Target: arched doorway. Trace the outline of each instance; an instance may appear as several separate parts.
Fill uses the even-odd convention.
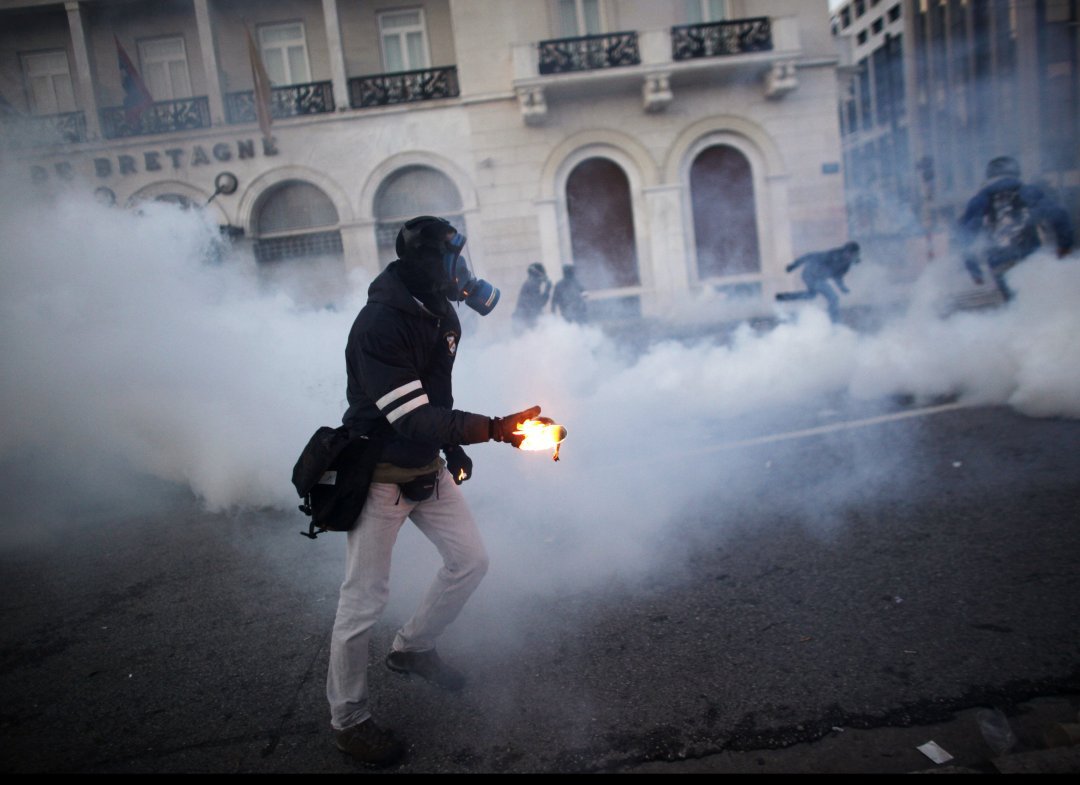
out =
[[[197,207],[194,201],[185,195],[176,193],[162,193],[154,197],[154,201],[169,204],[173,204],[184,210],[191,209]]]
[[[381,269],[396,258],[395,242],[398,231],[404,222],[419,215],[431,215],[448,219],[462,234],[469,235],[462,216],[463,209],[461,197],[455,185],[445,174],[431,167],[419,165],[411,165],[395,170],[379,186],[374,199],[373,211],[377,222],[376,227],[378,253]]]
[[[334,307],[346,292],[346,277],[338,212],[329,197],[315,185],[299,180],[288,180],[278,184],[263,194],[254,209],[255,244],[254,251],[263,283],[280,286],[302,303],[317,307]]]
[[[761,266],[754,188],[750,163],[741,151],[729,145],[715,145],[705,149],[694,159],[690,172],[690,180],[698,279],[702,280],[760,274]]]
[[[641,281],[636,248],[631,194],[629,181],[621,166],[606,158],[594,157],[585,160],[574,167],[567,180],[566,197],[572,255],[578,278],[586,290],[606,290],[640,286]],[[609,305],[617,310],[625,310],[627,305],[637,312],[639,305],[635,295],[632,303],[623,302],[617,308],[615,300]],[[604,308],[600,300],[590,300],[590,314],[601,315],[596,310]]]

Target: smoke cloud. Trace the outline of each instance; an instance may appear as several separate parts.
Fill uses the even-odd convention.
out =
[[[498,444],[474,445],[475,478],[465,486],[492,553],[494,579],[508,589],[531,592],[601,583],[655,564],[683,519],[708,514],[721,526],[737,524],[740,511],[769,486],[768,462],[799,442],[781,435],[805,424],[836,422],[847,402],[872,402],[903,394],[924,402],[955,395],[961,403],[1005,405],[1031,417],[1080,417],[1080,263],[1039,254],[1015,269],[1011,280],[1018,297],[1006,307],[942,315],[949,298],[966,284],[958,261],[937,260],[914,285],[909,307],[870,332],[830,324],[820,300],[777,311],[777,325],[765,331],[742,325],[727,340],[665,341],[634,352],[596,327],[569,325],[549,313],[529,332],[516,336],[506,320],[467,318],[454,381],[457,408],[502,416],[536,403],[569,431],[557,463],[549,453],[520,453]],[[366,295],[368,274],[354,274],[347,295],[332,307],[315,308],[283,287],[268,288],[250,255],[224,252],[215,225],[197,211],[151,202],[136,210],[109,207],[68,194],[44,206],[7,199],[0,220],[5,241],[0,286],[0,336],[5,368],[1,383],[0,461],[7,466],[33,466],[66,478],[55,488],[120,504],[130,495],[133,478],[146,477],[188,488],[208,513],[261,509],[298,515],[284,538],[305,525],[289,478],[299,452],[317,426],[338,424],[345,407],[344,345],[351,324]],[[830,506],[885,480],[903,482],[903,448],[882,448],[871,437],[853,447],[865,453],[863,474],[816,489],[823,536]],[[399,581],[420,575],[417,593],[427,584],[436,554],[423,542],[419,557],[394,561]],[[853,293],[874,286],[880,273],[867,257],[847,279]],[[750,462],[735,459],[764,436],[778,437]],[[420,535],[403,533],[402,548],[413,548]]]

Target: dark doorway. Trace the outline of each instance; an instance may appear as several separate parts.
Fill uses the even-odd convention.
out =
[[[569,176],[566,189],[572,253],[579,280],[586,289],[605,289],[638,286],[640,281],[636,252],[629,182],[623,170],[612,161],[602,158],[590,158],[577,165]]]
[[[741,152],[727,145],[718,145],[706,149],[693,161],[690,174],[690,186],[692,199],[698,275],[699,279],[758,273],[761,269],[753,183],[749,162]]]

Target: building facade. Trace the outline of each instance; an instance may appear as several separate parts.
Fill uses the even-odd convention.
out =
[[[841,44],[841,121],[852,234],[876,237],[915,224],[933,238],[923,253],[930,258],[947,250],[948,234],[960,212],[984,180],[987,161],[1000,155],[1017,157],[1026,180],[1044,184],[1065,204],[1075,224],[1080,220],[1080,0],[848,0],[834,10],[831,27]]]
[[[902,0],[849,0],[836,8],[832,21],[833,33],[840,43],[840,118],[850,232],[864,238],[905,231],[910,224],[913,180],[911,162],[909,121],[906,109],[903,63],[904,21]]]
[[[248,245],[266,271],[301,271],[329,290],[346,285],[351,268],[376,272],[393,258],[393,240],[401,221],[419,213],[446,216],[467,234],[470,260],[479,273],[512,297],[531,262],[542,261],[554,278],[563,264],[574,263],[598,321],[664,316],[704,289],[718,295],[718,320],[767,309],[774,292],[788,284],[783,268],[795,255],[846,240],[844,181],[841,159],[835,48],[825,0],[81,0],[3,0],[0,4],[0,95],[3,99],[4,165],[43,191],[82,188],[124,207],[155,199],[208,209],[234,241]]]

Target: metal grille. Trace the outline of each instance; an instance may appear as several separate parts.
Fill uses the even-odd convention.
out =
[[[254,251],[256,259],[259,263],[273,262],[293,258],[303,258],[321,256],[342,255],[343,249],[340,231],[333,231],[264,239],[258,240],[255,244]]]
[[[202,96],[175,100],[156,102],[140,112],[130,111],[122,107],[109,107],[101,109],[99,113],[102,124],[102,134],[109,139],[205,128],[211,127],[208,97]]]
[[[271,114],[274,119],[333,112],[335,106],[331,81],[320,81],[272,88],[271,94]],[[226,97],[226,112],[229,124],[252,123],[257,121],[254,90],[229,93]]]
[[[768,16],[744,19],[673,27],[671,32],[673,60],[679,61],[697,58],[730,55],[772,50],[771,24]]]
[[[459,95],[459,89],[456,66],[356,77],[348,80],[350,107],[360,108],[455,97]]]
[[[539,42],[539,73],[543,75],[635,65],[641,64],[636,31],[607,34],[548,40]]]

